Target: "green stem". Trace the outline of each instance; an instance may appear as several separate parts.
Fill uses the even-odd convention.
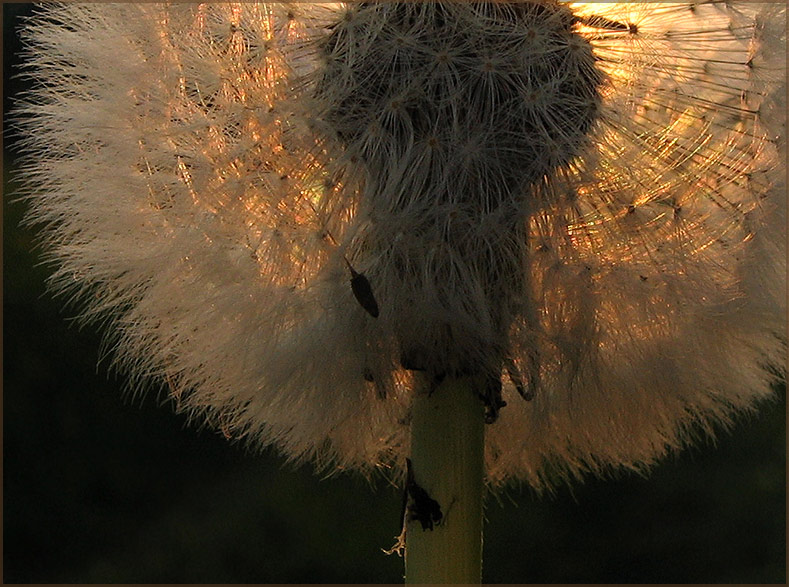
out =
[[[481,580],[482,536],[482,499],[484,476],[484,406],[475,392],[475,379],[468,377],[457,379],[446,379],[430,393],[426,391],[416,394],[412,409],[411,432],[411,457],[414,482],[440,505],[442,516],[440,523],[432,529],[424,529],[419,520],[409,520],[407,524],[405,564],[407,584],[424,583],[466,583],[479,584]],[[413,498],[408,501],[413,505]]]

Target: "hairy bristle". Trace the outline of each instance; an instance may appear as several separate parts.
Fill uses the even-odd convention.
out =
[[[114,357],[136,387],[149,378],[166,382],[182,410],[256,446],[274,445],[291,459],[363,471],[401,465],[408,452],[408,415],[416,370],[486,373],[503,406],[486,432],[488,480],[523,479],[538,487],[615,467],[641,468],[767,396],[785,357],[785,5],[735,1],[576,3],[537,0],[518,3],[66,3],[46,5],[26,25],[28,75],[36,85],[13,117],[24,138],[28,222],[40,225],[53,269],[51,288],[81,301],[85,320],[104,320]]]

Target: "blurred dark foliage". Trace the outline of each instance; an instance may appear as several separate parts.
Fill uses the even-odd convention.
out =
[[[99,363],[99,338],[94,328],[79,329],[71,319],[77,312],[45,293],[46,267],[41,265],[34,231],[18,227],[26,205],[13,199],[15,153],[6,151],[3,206],[4,420],[4,582],[157,583],[195,582],[398,583],[402,578],[402,559],[382,554],[399,531],[400,492],[381,480],[370,483],[349,474],[321,480],[307,466],[293,471],[276,454],[253,455],[226,441],[221,435],[191,428],[153,395],[134,400],[122,394],[122,377],[108,376],[106,362]],[[525,488],[512,487],[487,501],[484,576],[486,582],[647,583],[785,583],[785,394],[783,390],[755,416],[742,417],[733,431],[666,461],[646,479],[628,473],[607,481],[593,480],[540,498]],[[23,85],[9,76],[18,51],[17,16],[29,13],[30,5],[4,4],[4,111]],[[4,125],[7,147],[13,147],[13,136]]]

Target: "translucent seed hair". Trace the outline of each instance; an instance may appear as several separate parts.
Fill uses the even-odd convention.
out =
[[[747,2],[577,3],[537,0],[517,3],[285,3],[64,4],[43,6],[25,26],[27,74],[36,86],[17,110],[15,124],[23,132],[28,222],[40,226],[52,272],[51,288],[78,303],[83,320],[102,322],[109,351],[135,391],[148,382],[162,382],[180,410],[254,447],[273,446],[288,458],[332,470],[401,471],[409,451],[408,424],[415,374],[485,373],[500,390],[486,432],[486,469],[489,483],[521,478],[536,487],[621,467],[639,470],[769,396],[785,359],[785,5]]]

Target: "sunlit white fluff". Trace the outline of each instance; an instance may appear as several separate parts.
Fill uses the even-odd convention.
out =
[[[512,73],[515,58],[537,60],[532,69],[564,75],[546,56],[566,41],[538,37],[526,58],[518,48],[487,65],[484,42],[510,35],[490,5],[412,5],[407,28],[392,27],[391,5],[306,4],[67,4],[48,7],[27,23],[29,73],[38,84],[17,115],[26,137],[30,221],[42,225],[54,273],[51,286],[80,300],[86,320],[106,320],[114,357],[137,385],[150,378],[164,381],[181,409],[255,445],[276,445],[286,456],[342,469],[400,468],[408,451],[408,415],[414,373],[401,367],[404,349],[414,350],[430,371],[501,373],[506,404],[486,431],[488,480],[521,478],[537,487],[590,471],[600,474],[619,466],[641,469],[702,431],[767,397],[785,353],[785,8],[782,4],[723,2],[562,4],[574,17],[572,42],[589,45],[600,80],[594,96],[569,99],[571,110],[586,99],[595,120],[579,132],[544,110],[563,97],[545,75]],[[543,150],[519,161],[535,171],[503,179],[521,154],[499,149],[522,107],[493,111],[501,82],[531,104]],[[446,112],[477,112],[494,127],[441,127],[433,143],[413,133],[414,117],[399,110],[401,93],[418,103],[439,94]],[[453,64],[414,82],[414,54],[439,59],[434,10],[479,36],[447,38]],[[351,292],[349,265],[368,278],[381,314],[374,319]],[[343,25],[354,40],[332,65],[327,60],[327,40]],[[394,80],[362,104],[364,78],[382,72]],[[519,377],[536,397],[525,403],[511,382]],[[406,130],[381,134],[397,116]],[[396,65],[402,41],[410,66]],[[494,191],[499,206],[479,203]],[[352,51],[376,51],[368,61]]]

